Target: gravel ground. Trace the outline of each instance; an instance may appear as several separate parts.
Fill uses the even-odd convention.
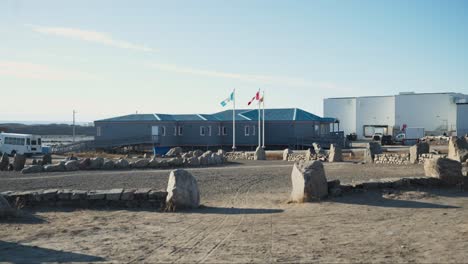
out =
[[[170,170],[129,170],[127,171],[82,171],[62,173],[21,174],[14,172],[0,172],[0,191],[15,190],[27,190],[57,188],[92,189],[133,188],[144,188],[165,189]],[[223,190],[231,190],[248,182],[262,181],[260,188],[266,189],[285,188],[290,188],[290,179],[293,163],[282,161],[244,161],[219,167],[187,169],[197,178],[203,194],[209,197]],[[376,165],[372,164],[367,165],[344,162],[346,163],[324,163],[328,179],[339,179],[345,183],[383,178],[403,177],[424,176],[423,167],[419,165],[407,166]]]
[[[140,210],[64,210],[53,208],[44,208],[38,211],[25,210],[21,218],[0,222],[0,262],[24,263],[59,262],[176,263],[307,263],[315,262],[330,263],[410,263],[466,263],[466,249],[468,245],[468,193],[453,189],[411,189],[388,192],[374,191],[352,194],[318,203],[289,204],[291,163],[267,161],[263,162],[246,162],[213,168],[192,169],[201,189],[203,207],[196,210],[168,213]],[[83,188],[146,187],[165,188],[169,171],[142,171],[106,172],[82,172],[63,174],[45,174],[29,176],[3,173],[0,177],[1,190],[49,188]],[[325,164],[329,179],[340,179],[345,182],[392,177],[421,176],[423,172],[422,166],[363,165],[348,163]]]

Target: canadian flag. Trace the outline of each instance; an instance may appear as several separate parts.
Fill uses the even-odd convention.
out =
[[[260,99],[260,92],[259,90],[256,94],[248,103],[249,107],[255,100],[259,101]]]

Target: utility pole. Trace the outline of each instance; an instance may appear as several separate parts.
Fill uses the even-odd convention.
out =
[[[74,110],[73,111],[73,143],[75,143],[75,116],[77,112]]]

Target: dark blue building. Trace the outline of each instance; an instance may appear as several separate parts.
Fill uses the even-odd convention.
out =
[[[166,148],[178,146],[188,148],[218,148],[231,149],[233,142],[233,113],[231,109],[213,114],[190,114],[186,115],[174,114],[135,114],[95,121],[96,134],[95,143],[98,148],[110,148],[135,145],[153,145],[160,148]],[[289,147],[298,149],[308,147],[314,142],[320,143],[325,146],[331,143],[343,144],[343,133],[339,131],[339,122],[333,118],[323,118],[297,108],[289,109],[265,109],[265,146],[270,149],[278,149]],[[252,149],[258,145],[258,110],[236,110],[236,146],[240,149]]]

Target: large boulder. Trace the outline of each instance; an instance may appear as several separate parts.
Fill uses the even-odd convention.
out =
[[[431,177],[439,178],[445,183],[449,185],[455,185],[463,182],[462,166],[460,162],[446,158],[437,158],[435,159],[425,160],[424,165],[425,175]]]
[[[198,156],[199,163],[201,166],[205,166],[208,165],[211,158],[212,157],[210,157],[203,155],[199,157]]]
[[[199,157],[203,155],[204,154],[203,151],[199,150],[195,150],[194,152],[193,150],[193,156],[195,157]]]
[[[148,166],[150,168],[160,168],[160,164],[161,164],[160,160],[156,158],[154,158],[150,160]]]
[[[90,169],[91,164],[91,160],[90,158],[86,158],[80,161],[79,162],[78,166],[80,170],[86,170]]]
[[[258,146],[254,154],[254,160],[266,160],[266,154],[264,149],[260,146]]]
[[[170,167],[179,167],[183,165],[183,159],[179,157],[174,157],[176,158],[172,158],[167,161]]]
[[[322,163],[319,161],[304,161],[306,162],[295,163],[293,169],[291,176],[292,184],[291,201],[300,203],[320,200],[328,196],[328,186],[324,168]]]
[[[426,142],[420,142],[422,143],[417,143],[417,144],[410,147],[410,163],[415,164],[417,164],[419,161],[419,157],[422,153],[423,154],[429,153],[430,149],[430,145]]]
[[[44,171],[44,170],[43,166],[39,165],[34,165],[30,166],[26,166],[22,171],[21,170],[22,174],[40,173]]]
[[[66,171],[65,162],[61,162],[57,164],[53,164],[45,165],[44,167],[44,171],[47,172],[62,172]]]
[[[20,171],[24,168],[26,161],[26,156],[21,154],[15,154],[13,161],[13,167],[15,171]]]
[[[285,148],[287,149],[284,149],[283,154],[283,161],[287,161],[288,160],[288,156],[293,153],[292,150],[288,149],[290,148]]]
[[[451,137],[449,141],[449,143],[448,158],[456,161],[463,162],[467,161],[468,159],[468,143],[464,138],[452,137]]]
[[[181,155],[183,151],[181,147],[174,147],[176,148],[171,148],[166,154],[166,156],[170,157],[174,157],[179,156]]]
[[[218,165],[223,163],[223,161],[220,155],[217,154],[219,153],[213,153],[211,157],[211,158],[213,165]]]
[[[166,200],[167,207],[173,210],[181,208],[198,208],[200,204],[200,196],[197,182],[195,178],[186,170],[178,169],[179,170],[174,170],[170,173],[167,190],[168,194]]]
[[[329,162],[342,162],[343,160],[342,151],[341,147],[335,144],[331,144],[330,147],[329,158]]]
[[[101,169],[104,163],[104,158],[100,157],[95,157],[97,158],[94,158],[90,160],[90,164],[89,169],[96,170],[97,170]]]
[[[382,154],[383,152],[381,146],[378,142],[369,142],[366,147],[364,158],[365,162],[369,163],[373,163],[376,154]]]
[[[137,168],[139,169],[148,167],[149,163],[149,160],[147,159],[141,159],[131,163],[131,165],[133,168]]]
[[[79,170],[79,161],[75,160],[72,160],[65,162],[65,167],[67,171],[75,171]]]
[[[116,167],[114,168],[121,169],[128,169],[130,166],[129,162],[125,159],[120,159],[116,161],[114,165]]]
[[[103,170],[111,170],[115,168],[115,164],[113,160],[105,160],[105,161],[102,167]]]
[[[7,171],[9,166],[9,158],[7,154],[5,153],[3,153],[3,154],[0,161],[0,171]]]
[[[192,158],[188,158],[186,161],[186,165],[191,167],[196,166],[200,166],[200,162],[199,158],[195,157],[190,157]]]
[[[52,155],[50,154],[45,154],[43,157],[42,161],[42,165],[45,165],[52,164]]]
[[[7,217],[14,216],[15,211],[10,205],[6,199],[1,195],[0,196],[0,219]]]

